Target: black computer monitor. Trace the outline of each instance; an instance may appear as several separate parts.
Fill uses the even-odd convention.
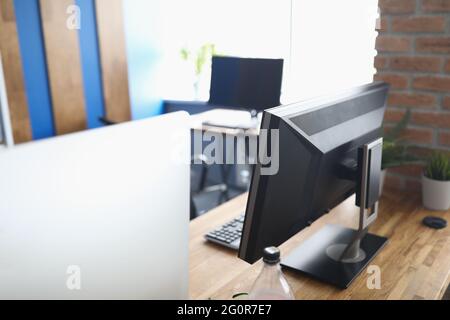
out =
[[[334,226],[328,226],[309,239],[282,262],[285,267],[301,271],[319,279],[346,288],[386,242],[386,238],[367,234],[367,227],[376,217],[378,203],[382,145],[381,128],[384,115],[388,85],[379,82],[358,87],[335,95],[265,110],[260,130],[278,130],[278,146],[270,145],[271,138],[259,143],[265,155],[266,149],[279,152],[278,173],[271,175],[261,173],[265,166],[259,162],[254,168],[239,253],[239,257],[248,262],[253,263],[260,258],[265,247],[279,245],[309,225],[357,191],[356,203],[360,208],[360,228],[355,230]]]
[[[214,56],[212,60],[212,69],[209,104],[226,107],[239,108],[260,111],[280,105],[280,99],[283,69],[283,59],[277,59],[241,58],[236,57]]]

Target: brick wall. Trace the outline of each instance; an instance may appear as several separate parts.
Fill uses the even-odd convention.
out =
[[[422,155],[429,153],[430,148],[450,151],[450,0],[379,0],[380,16],[378,27],[379,34],[376,43],[377,55],[374,63],[377,70],[374,80],[382,80],[390,83],[391,87],[385,121],[387,128],[401,119],[407,109],[411,109],[412,113],[411,120],[404,134],[405,140],[417,146],[413,148],[413,152]],[[390,169],[386,182],[388,186],[416,191],[420,189],[420,177],[422,169],[419,165]]]

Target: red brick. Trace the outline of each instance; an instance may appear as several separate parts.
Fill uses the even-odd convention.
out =
[[[447,110],[450,110],[450,96],[446,96],[443,98],[443,102],[442,107]]]
[[[442,92],[450,92],[450,77],[440,76],[420,76],[413,79],[413,88],[418,89],[428,90]]]
[[[415,0],[379,0],[379,6],[380,8],[382,13],[389,14],[400,14],[411,13],[415,12]]]
[[[391,58],[390,63],[390,68],[396,70],[410,71],[433,72],[439,72],[441,67],[441,57],[409,57],[403,56],[401,57],[397,57]]]
[[[423,129],[407,128],[402,132],[401,136],[404,140],[411,143],[426,144],[432,144],[433,140],[433,130],[431,129]]]
[[[388,59],[386,57],[376,56],[374,60],[374,67],[377,69],[381,70],[386,68],[388,64]]]
[[[422,0],[422,10],[425,12],[450,12],[450,0]]]
[[[383,124],[382,130],[383,128],[383,134],[388,134],[391,129],[392,129],[393,125],[394,124],[387,124],[385,121]]]
[[[389,73],[383,73],[381,74],[379,73],[374,76],[375,81],[382,81],[386,82],[390,84],[392,89],[406,89],[408,86],[408,77],[401,75]]]
[[[389,94],[388,98],[388,102],[387,102],[389,106],[402,107],[425,108],[429,108],[435,106],[437,102],[437,100],[435,96],[427,94],[418,94],[396,93],[394,92]]]
[[[410,177],[420,177],[422,174],[423,170],[423,166],[421,165],[407,165],[403,166],[394,168],[390,168],[391,172],[399,174]]]
[[[388,30],[388,22],[387,18],[384,18],[382,17],[376,20],[376,27],[375,29],[380,32],[387,32]]]
[[[412,115],[412,123],[420,125],[430,126],[431,127],[446,128],[450,128],[450,113],[428,112],[413,112]]]
[[[393,17],[391,25],[391,32],[411,32],[415,33],[420,32],[441,32],[445,31],[446,25],[446,21],[445,17],[441,16],[411,16],[407,17]]]
[[[449,73],[450,73],[450,59],[448,59],[444,67],[444,72]]]
[[[415,145],[408,147],[408,154],[413,156],[419,159],[426,159],[430,157],[433,154],[434,150],[429,147],[417,146],[413,146]]]
[[[410,38],[394,36],[389,36],[379,35],[376,40],[376,48],[378,51],[393,52],[406,52],[410,50],[411,48],[411,40]]]
[[[391,122],[397,122],[401,120],[404,116],[405,112],[404,110],[393,110],[388,108],[385,112],[384,121]]]
[[[450,37],[419,37],[416,41],[416,51],[418,52],[437,53],[450,53]]]
[[[450,147],[450,131],[446,131],[444,132],[440,132],[439,135],[439,143],[440,145]]]
[[[431,144],[433,141],[433,129],[427,128],[419,128],[421,129],[415,128],[408,128],[404,129],[400,136],[401,137],[403,141],[408,142],[414,144]],[[387,133],[394,127],[394,124],[386,124],[382,127],[384,127],[384,132]]]

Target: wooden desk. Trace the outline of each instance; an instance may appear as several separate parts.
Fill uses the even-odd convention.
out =
[[[297,299],[441,299],[449,283],[450,259],[450,228],[439,230],[433,230],[421,225],[421,219],[430,214],[450,219],[450,212],[431,212],[421,208],[419,195],[392,193],[385,192],[380,202],[380,211],[378,219],[370,229],[370,232],[389,237],[389,243],[371,263],[381,268],[381,290],[369,290],[366,285],[369,274],[364,271],[347,290],[341,290],[290,271],[284,271]],[[261,261],[250,265],[236,257],[236,252],[205,242],[203,235],[209,231],[235,217],[245,210],[246,194],[226,203],[193,221],[190,226],[190,298],[195,299],[230,299],[234,293],[248,292],[259,272],[262,265]],[[316,221],[312,226],[303,230],[280,247],[282,255],[286,255],[294,248],[326,224],[337,223],[347,226],[356,227],[358,210],[354,205],[354,198],[352,197],[337,207],[329,214]]]
[[[226,134],[224,135],[235,136],[245,135],[250,136],[257,136],[259,133],[259,122],[252,123],[250,119],[250,113],[245,111],[241,111],[229,109],[215,109],[193,115],[191,115],[191,129],[196,130],[203,131],[207,131],[211,133]],[[220,123],[222,118],[230,118],[233,120],[229,123],[235,123],[237,127],[227,127],[217,126],[205,124],[205,123],[210,121]],[[239,128],[240,123],[252,124],[252,126],[248,128]]]

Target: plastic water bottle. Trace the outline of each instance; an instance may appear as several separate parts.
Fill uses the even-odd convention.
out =
[[[251,300],[294,300],[294,296],[290,287],[281,270],[280,261],[280,250],[276,247],[269,247],[264,250],[263,257],[264,265],[249,294],[248,299]]]

